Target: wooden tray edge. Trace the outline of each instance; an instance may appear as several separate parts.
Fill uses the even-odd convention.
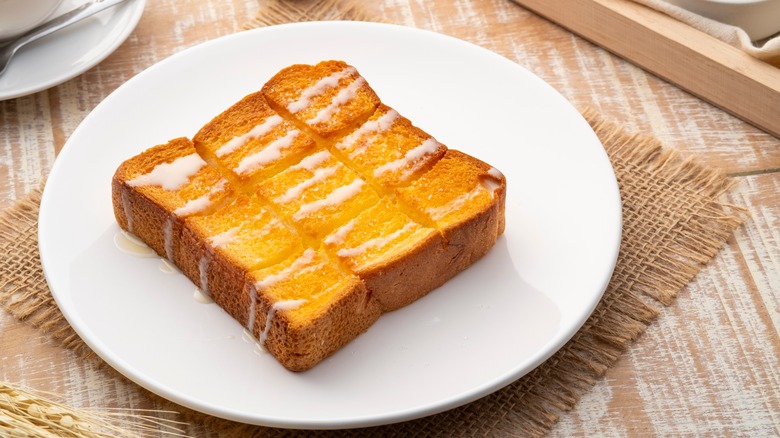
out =
[[[516,3],[548,19],[706,101],[779,138],[780,134],[780,69],[757,59],[728,44],[658,11],[628,0],[570,0],[562,7],[562,2],[543,0],[512,0]]]

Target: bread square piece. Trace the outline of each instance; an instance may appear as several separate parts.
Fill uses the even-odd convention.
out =
[[[324,61],[314,65],[293,65],[283,69],[268,81],[262,89],[264,95],[275,110],[309,129],[321,138],[331,138],[342,135],[353,129],[371,115],[380,102],[377,95],[355,68],[342,61]]]
[[[394,188],[402,186],[423,174],[445,154],[447,148],[430,135],[415,126],[407,119],[391,108],[381,104],[374,114],[354,131],[335,142],[333,148],[353,167],[383,192],[391,192]]]

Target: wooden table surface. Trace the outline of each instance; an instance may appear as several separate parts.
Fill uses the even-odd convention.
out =
[[[426,2],[410,0],[366,2],[367,10],[386,21],[433,30],[478,44],[522,65],[552,85],[579,109],[589,107],[632,130],[655,136],[669,146],[733,177],[737,184],[724,200],[748,208],[750,217],[712,261],[646,331],[606,375],[551,432],[555,436],[678,436],[683,435],[780,436],[780,140],[714,107],[507,0],[469,0]],[[58,151],[81,121],[107,94],[142,70],[180,50],[239,30],[262,8],[263,0],[149,0],[139,25],[125,43],[99,65],[64,84],[33,95],[0,102],[0,208],[5,208],[37,187],[50,170]],[[106,378],[106,372],[84,362],[31,327],[0,310],[0,379],[63,394],[67,403],[77,406],[149,407],[149,403],[132,384]],[[191,435],[207,435],[206,431],[193,428]]]

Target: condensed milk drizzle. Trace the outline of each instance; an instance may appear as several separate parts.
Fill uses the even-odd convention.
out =
[[[257,288],[253,285],[248,285],[249,293],[249,312],[248,316],[247,329],[252,337],[254,333],[255,317],[257,305]]]
[[[277,312],[282,311],[296,309],[308,301],[303,299],[299,299],[297,300],[290,300],[275,302],[270,308],[267,314],[264,328],[260,335],[258,341],[261,346],[265,345],[270,329]]]
[[[209,304],[214,303],[213,299],[202,291],[201,289],[197,288],[196,287],[193,293],[193,298],[198,302],[204,304]]]
[[[303,159],[297,164],[289,168],[289,170],[294,170],[305,169],[311,171],[317,167],[325,161],[332,156],[328,150],[324,150],[314,154],[308,156]]]
[[[384,247],[417,226],[418,225],[412,222],[407,222],[403,227],[387,235],[371,239],[353,248],[343,248],[337,251],[338,257],[350,258],[358,256],[373,248],[380,248]]]
[[[156,256],[155,251],[144,243],[139,239],[125,230],[121,230],[114,235],[114,242],[116,247],[122,252],[133,255],[143,257],[152,257]]]
[[[416,147],[408,151],[402,158],[385,164],[374,170],[374,177],[379,177],[383,174],[389,171],[395,171],[407,166],[411,163],[420,159],[427,155],[435,153],[441,146],[439,142],[432,138],[429,138]],[[419,163],[410,170],[411,173],[423,164]]]
[[[439,220],[445,217],[449,213],[459,208],[463,205],[483,192],[487,191],[480,183],[476,187],[469,192],[457,198],[442,206],[428,209],[425,211],[435,220]],[[492,195],[492,192],[488,192]]]
[[[267,118],[261,123],[252,128],[249,132],[234,137],[217,149],[215,153],[217,157],[221,157],[230,153],[241,147],[253,139],[261,137],[265,135],[281,123],[283,120],[280,116],[275,114]]]
[[[351,183],[345,186],[341,186],[334,190],[324,198],[301,206],[297,212],[293,215],[293,219],[298,220],[325,207],[341,204],[348,199],[358,194],[365,183],[365,181],[359,178],[355,178]]]
[[[480,182],[485,189],[492,194],[499,188],[500,188],[500,184],[495,180],[492,178],[482,178],[481,177]]]
[[[338,86],[340,80],[351,75],[356,74],[356,69],[350,66],[344,69],[319,80],[316,84],[304,90],[298,99],[287,106],[287,110],[291,113],[294,114],[310,106],[312,98],[322,94],[329,88],[332,88]]]
[[[196,173],[206,164],[196,152],[189,155],[178,158],[172,162],[159,164],[149,173],[138,176],[128,181],[127,184],[132,187],[148,185],[159,186],[166,190],[172,191],[180,189]]]
[[[340,244],[346,237],[353,228],[358,218],[354,218],[348,222],[344,225],[340,227],[333,233],[329,235],[324,239],[324,243],[329,244]]]
[[[313,125],[330,120],[330,119],[337,108],[353,99],[355,96],[358,89],[366,83],[365,78],[360,77],[344,88],[342,88],[329,105],[318,112],[315,117],[306,121],[306,124]]]
[[[501,181],[505,180],[502,173],[494,167],[491,167],[488,171],[486,176],[479,179],[484,188],[494,195],[495,190],[501,187]]]
[[[300,131],[296,130],[290,130],[286,135],[271,142],[262,150],[254,154],[248,156],[243,159],[234,170],[236,173],[243,174],[250,172],[262,166],[280,159],[282,150],[290,147]]]
[[[229,229],[219,234],[212,236],[208,238],[210,244],[215,248],[218,248],[230,244],[235,238],[240,229],[240,225]]]
[[[123,208],[124,213],[126,218],[128,231],[133,232],[133,219],[132,212],[130,206],[129,193],[125,187],[121,187],[121,196]]]
[[[224,188],[227,183],[227,179],[221,179],[209,192],[193,200],[188,201],[185,205],[174,210],[174,214],[178,216],[186,216],[198,213],[206,209],[212,204],[211,197],[213,195],[224,189]]]
[[[297,185],[290,188],[282,195],[276,198],[274,202],[286,203],[298,198],[305,190],[318,183],[335,174],[339,169],[343,167],[343,164],[339,163],[335,165],[323,168],[317,168],[311,178],[303,181]]]
[[[163,231],[164,235],[164,248],[166,256],[169,261],[173,261],[173,219],[169,217],[166,221],[164,227]]]
[[[180,272],[178,268],[172,263],[171,262],[164,258],[160,258],[159,270],[164,273],[169,274],[178,273]]]
[[[193,200],[189,200],[185,205],[176,209],[173,213],[178,216],[184,216],[193,214],[201,211],[207,208],[211,203],[210,196],[211,198],[211,193],[207,193]]]
[[[266,289],[287,278],[293,273],[300,270],[304,267],[310,264],[313,260],[315,255],[315,251],[309,247],[302,255],[293,262],[290,266],[275,274],[271,274],[262,280],[255,283],[255,288],[260,289]]]
[[[211,255],[207,253],[200,257],[199,264],[199,275],[200,289],[205,295],[209,296],[208,271],[208,267],[211,262]]]
[[[121,230],[115,234],[114,239],[115,246],[122,252],[135,256],[149,258],[158,256],[156,252],[142,241],[130,233],[124,230]],[[180,272],[176,266],[168,260],[161,257],[159,267],[160,271],[167,274],[178,273]]]
[[[340,150],[346,152],[350,150],[349,157],[354,158],[364,152],[371,139],[364,141],[359,145],[357,145],[358,141],[367,136],[373,137],[383,132],[388,130],[399,116],[398,112],[394,110],[390,110],[375,120],[368,120],[355,131],[342,139],[335,147]]]
[[[487,173],[492,177],[497,180],[500,181],[504,179],[504,175],[497,169],[495,167],[491,167],[488,171]]]

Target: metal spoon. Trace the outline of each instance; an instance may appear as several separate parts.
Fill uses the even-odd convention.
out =
[[[15,53],[23,46],[80,21],[108,8],[127,1],[128,0],[95,0],[86,3],[74,9],[47,22],[42,24],[18,37],[4,42],[0,42],[0,75],[2,75],[5,71]]]

